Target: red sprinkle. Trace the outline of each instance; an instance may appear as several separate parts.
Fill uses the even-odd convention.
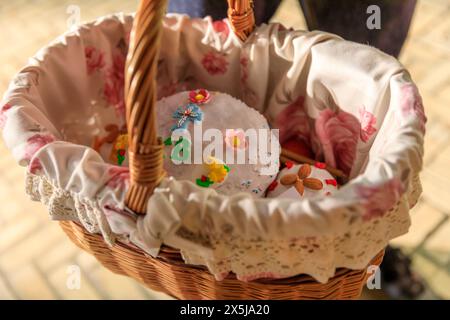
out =
[[[206,182],[208,178],[204,175],[201,176],[201,181],[204,182]]]
[[[321,162],[316,162],[314,166],[317,168],[322,169],[326,169],[326,164]]]
[[[5,104],[4,106],[0,108],[0,112],[4,112],[12,108],[13,107],[9,104]]]
[[[329,196],[332,194],[330,192],[325,192],[327,193],[324,195]]]
[[[337,185],[337,181],[334,179],[326,179],[325,181],[327,185],[332,185],[336,187]]]
[[[285,164],[285,166],[289,169],[293,167],[294,165],[294,163],[290,161],[287,161]]]
[[[268,191],[272,191],[275,190],[275,189],[278,185],[278,183],[275,179],[269,186],[268,189]]]
[[[121,156],[125,156],[126,151],[124,149],[120,149],[119,151],[119,155]]]

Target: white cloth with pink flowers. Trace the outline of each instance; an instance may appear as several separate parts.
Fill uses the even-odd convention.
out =
[[[4,97],[0,113],[0,122],[6,144],[20,165],[28,166],[27,191],[33,199],[46,203],[53,219],[78,221],[91,232],[101,232],[107,242],[130,241],[155,257],[162,243],[180,249],[186,263],[204,265],[220,280],[231,271],[245,281],[263,277],[281,278],[303,273],[325,283],[339,267],[362,269],[391,239],[407,232],[410,224],[409,210],[417,201],[421,191],[418,175],[422,165],[425,118],[420,96],[407,71],[394,59],[371,47],[348,42],[328,33],[285,30],[280,24],[261,25],[244,44],[229,30],[227,21],[212,22],[209,18],[192,20],[185,16],[171,14],[165,18],[162,46],[158,67],[158,93],[161,98],[183,90],[202,88],[226,93],[238,98],[265,115],[271,125],[280,128],[281,141],[296,136],[307,142],[319,160],[348,172],[352,180],[332,196],[301,200],[277,198],[257,200],[247,193],[226,197],[191,183],[165,179],[148,202],[148,215],[139,217],[125,211],[123,202],[129,178],[128,169],[108,163],[108,154],[98,153],[91,148],[93,137],[104,137],[112,127],[118,130],[124,126],[124,64],[133,17],[124,14],[103,18],[64,35],[38,53],[12,82]]]

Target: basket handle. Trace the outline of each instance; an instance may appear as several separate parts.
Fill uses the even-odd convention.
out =
[[[253,0],[228,0],[228,18],[231,24],[232,28],[234,32],[242,41],[246,40],[253,30],[255,26],[255,20],[253,8]]]
[[[134,21],[130,39],[130,45],[126,63],[125,80],[126,114],[129,144],[130,185],[126,196],[125,203],[130,210],[143,215],[146,211],[147,201],[164,176],[163,165],[163,156],[164,146],[157,134],[156,113],[155,113],[157,89],[156,83],[157,67],[162,29],[162,20],[165,13],[167,0],[141,0]],[[229,7],[228,14],[233,30],[240,39],[245,40],[254,28],[253,0],[228,0]]]

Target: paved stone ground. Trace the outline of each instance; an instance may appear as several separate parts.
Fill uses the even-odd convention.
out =
[[[77,249],[67,240],[57,224],[49,221],[45,210],[40,204],[31,202],[24,193],[24,169],[16,165],[4,145],[0,142],[0,274],[0,299],[160,299],[169,297],[143,288],[132,280],[111,273],[100,266],[93,258]],[[420,202],[412,212],[413,224],[410,233],[393,241],[410,253],[417,271],[427,279],[433,291],[444,298],[450,299],[450,205],[447,201],[450,195],[450,112],[448,108],[450,101],[450,0],[419,0],[410,34],[400,59],[410,71],[422,94],[429,121],[427,127],[425,166],[422,176],[424,194]],[[0,0],[0,42],[2,46],[0,53],[0,92],[4,91],[9,81],[22,65],[42,46],[66,30],[69,6],[74,3],[80,7],[81,19],[86,21],[105,14],[121,11],[132,12],[137,6],[138,0],[112,0],[104,1],[18,0],[12,1]],[[304,29],[304,21],[294,0],[286,0],[275,17],[287,26]],[[78,291],[68,289],[67,282],[71,266],[78,266],[81,271],[81,287]]]

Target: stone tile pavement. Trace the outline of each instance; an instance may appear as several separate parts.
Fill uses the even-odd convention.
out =
[[[93,258],[77,249],[67,240],[57,224],[49,221],[45,209],[38,203],[32,203],[24,193],[24,169],[17,166],[1,141],[0,143],[0,299],[163,299],[167,296],[147,290],[132,280],[115,275],[101,267]],[[408,234],[393,241],[396,245],[401,246],[411,255],[415,269],[427,280],[433,293],[450,300],[450,205],[447,201],[450,196],[450,125],[450,66],[450,0],[419,0],[409,37],[400,59],[410,71],[422,94],[429,121],[427,126],[425,166],[422,176],[424,191],[423,197],[412,213],[413,225]],[[98,1],[79,0],[75,1],[59,0],[18,0],[12,1],[0,0],[0,42],[2,46],[0,53],[0,92],[4,91],[10,79],[38,49],[66,30],[70,5],[75,4],[79,7],[82,22],[107,14],[120,11],[133,12],[137,6],[138,0],[122,1],[118,0]],[[295,0],[285,0],[275,18],[288,26],[305,29],[304,21]],[[81,286],[79,290],[71,290],[68,280],[75,267],[81,271]]]

